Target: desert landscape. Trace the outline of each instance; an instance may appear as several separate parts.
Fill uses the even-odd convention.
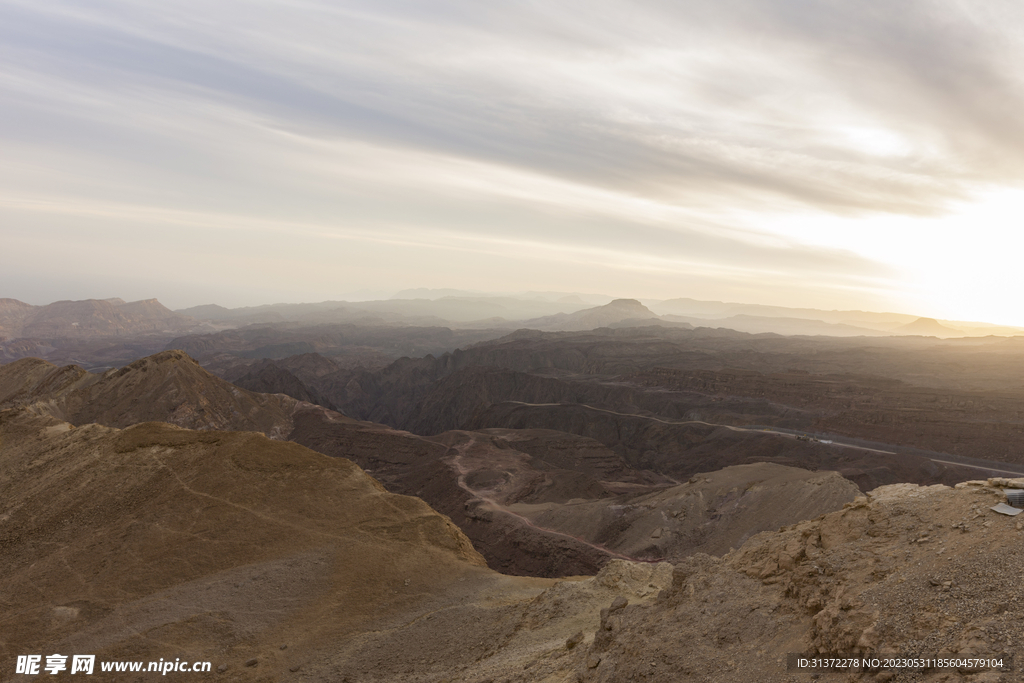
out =
[[[1020,598],[1021,520],[991,510],[1024,481],[1021,362],[1016,337],[790,336],[620,318],[643,304],[615,302],[565,315],[562,331],[447,328],[347,323],[248,322],[221,330],[153,302],[131,315],[94,302],[64,302],[46,323],[69,336],[7,340],[7,353],[17,349],[96,349],[92,371],[27,355],[0,365],[0,446],[2,450],[3,680],[31,680],[14,672],[19,653],[87,652],[102,661],[210,661],[211,675],[225,681],[549,681],[804,680],[809,674],[788,670],[790,653],[934,653],[1012,657],[1024,635],[1010,616]],[[843,680],[1013,680],[1014,672],[985,668],[844,671]],[[116,367],[101,366],[127,350],[162,343],[167,348]],[[16,335],[37,329],[21,306],[3,326]],[[146,680],[142,673],[106,671],[103,680]],[[437,352],[390,360],[404,345]],[[578,331],[574,319],[608,324]]]
[[[1024,116],[1024,3],[947,0],[516,1],[408,0],[97,0],[0,1],[0,683],[54,681],[282,683],[1009,683],[1024,681],[1024,305]]]

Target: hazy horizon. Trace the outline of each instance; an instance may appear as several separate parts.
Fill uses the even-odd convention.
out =
[[[127,303],[135,301],[155,299],[171,310],[182,312],[192,308],[213,305],[235,310],[265,307],[321,304],[335,301],[346,303],[372,303],[399,299],[408,301],[417,299],[435,301],[446,298],[467,299],[514,299],[526,302],[545,302],[549,304],[564,301],[565,297],[579,297],[579,306],[569,310],[582,310],[599,307],[616,300],[635,300],[648,307],[659,308],[670,301],[691,300],[701,304],[719,304],[741,308],[757,304],[741,301],[696,300],[689,297],[675,297],[671,299],[658,299],[638,297],[624,297],[598,292],[578,292],[530,291],[509,292],[470,290],[458,290],[443,288],[413,288],[399,291],[372,291],[351,292],[335,298],[303,301],[272,301],[228,307],[216,301],[180,306],[169,305],[158,297],[142,297],[138,299],[127,299],[118,296],[92,297],[85,300],[104,300],[119,299]],[[817,310],[825,314],[840,312],[859,313],[931,318],[910,310],[831,309],[792,307],[768,304],[770,306],[795,311],[794,319],[817,320],[798,313]],[[989,326],[999,328],[1015,326],[978,319],[940,318],[939,322],[963,325],[965,330],[976,324],[975,331]],[[760,314],[742,311],[738,313],[686,313],[682,315],[699,319],[717,320],[737,315],[741,317]],[[43,306],[64,301],[82,301],[74,299],[61,299],[50,301],[22,301],[35,306]],[[533,315],[511,315],[507,320],[512,321],[543,316],[538,313]],[[764,312],[764,316],[788,319],[784,310],[778,313]],[[678,315],[663,309],[660,313],[656,310],[651,311],[658,315]]]
[[[649,300],[679,298],[798,307],[900,312],[943,319],[1024,325],[1016,218],[1024,207],[1024,83],[1016,70],[1024,51],[1012,28],[1024,19],[1024,7],[916,0],[904,4],[733,0],[721,2],[480,3],[327,2],[286,0],[158,5],[130,0],[37,3],[15,0],[0,7],[0,238],[0,295],[35,304],[86,298],[158,299],[172,309],[215,302],[228,307],[339,299],[357,292],[386,292],[420,287],[496,291],[573,291]]]

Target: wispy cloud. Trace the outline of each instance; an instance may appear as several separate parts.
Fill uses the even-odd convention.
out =
[[[828,291],[900,287],[893,270],[841,246],[808,246],[738,215],[818,212],[863,217],[882,214],[939,215],[985,186],[1011,185],[1024,179],[1024,91],[1016,66],[1024,55],[1008,29],[1024,18],[1015,6],[916,0],[903,2],[818,0],[524,2],[301,1],[144,3],[138,0],[35,3],[13,0],[0,7],[0,177],[6,190],[1,219],[26,240],[44,213],[50,235],[94,225],[96,205],[136,224],[141,235],[157,234],[171,217],[203,215],[209,232],[259,224],[297,233],[312,250],[319,236],[364,241],[370,259],[386,265],[395,238],[451,253],[435,259],[459,282],[441,282],[429,264],[399,285],[471,285],[456,253],[468,248],[488,262],[514,253],[518,264],[535,259],[532,277],[545,277],[546,264],[571,252],[595,274],[609,267],[711,273],[720,280],[762,277],[765,289],[809,278]],[[234,244],[235,255],[260,251],[256,231],[250,244]],[[350,290],[364,284],[338,278],[332,286]],[[120,248],[100,227],[93,239]],[[667,274],[656,287],[673,287]]]

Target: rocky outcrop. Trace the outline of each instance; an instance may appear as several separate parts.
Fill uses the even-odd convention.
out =
[[[590,646],[574,657],[575,676],[584,682],[632,680],[675,681],[694,675],[710,681],[789,681],[797,674],[787,671],[786,653],[900,653],[926,657],[1010,656],[1019,653],[1024,626],[1007,615],[1024,597],[1018,571],[1023,537],[1021,523],[988,509],[1002,497],[995,486],[958,487],[898,485],[879,489],[826,516],[756,536],[739,549],[719,559],[699,554],[676,565],[672,586],[653,604],[606,612]],[[913,680],[940,681],[1010,680],[995,669],[964,667],[918,672]],[[897,671],[859,671],[843,674],[846,681],[892,680]],[[893,680],[911,680],[907,670]]]

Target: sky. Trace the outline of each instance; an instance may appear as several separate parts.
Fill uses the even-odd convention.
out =
[[[40,305],[59,299],[156,297],[172,308],[211,303],[232,306],[326,300],[419,287],[497,291],[550,290],[655,299],[676,297],[836,309],[892,310],[949,319],[1024,325],[1022,250],[1024,239],[1024,5],[1003,0],[629,0],[543,1],[317,0],[7,1],[0,4],[0,295]]]

